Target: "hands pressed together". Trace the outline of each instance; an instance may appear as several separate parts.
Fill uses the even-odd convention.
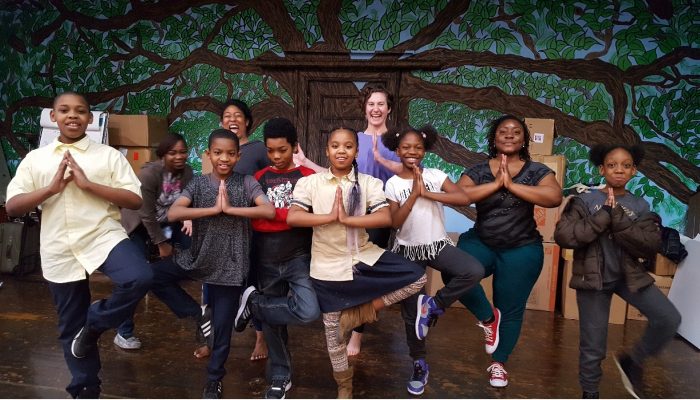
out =
[[[497,174],[495,178],[495,182],[500,189],[502,187],[508,190],[513,183],[512,178],[509,172],[507,162],[507,156],[502,154],[501,160]]]
[[[49,193],[52,195],[60,193],[64,190],[68,183],[73,182],[81,189],[85,190],[90,186],[91,182],[86,176],[83,170],[73,157],[69,151],[66,151],[58,167],[57,171],[48,187]],[[66,172],[68,169],[68,176],[66,176]]]

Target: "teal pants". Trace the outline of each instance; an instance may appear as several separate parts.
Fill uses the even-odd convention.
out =
[[[500,338],[498,347],[492,355],[493,360],[503,363],[507,361],[517,342],[520,334],[526,303],[532,289],[538,278],[542,268],[544,256],[542,242],[533,243],[514,248],[504,249],[494,249],[483,243],[473,229],[459,236],[458,247],[480,261],[485,270],[485,278],[493,274],[493,296],[494,306],[501,311]],[[493,317],[492,306],[489,302],[481,285],[477,285],[459,299],[475,316],[479,321],[486,321]],[[443,274],[443,280],[447,282],[452,278]]]

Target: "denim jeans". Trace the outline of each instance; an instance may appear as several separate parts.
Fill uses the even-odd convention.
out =
[[[153,272],[153,282],[151,290],[178,318],[186,318],[184,317],[198,318],[201,314],[201,308],[198,302],[193,299],[179,284],[180,281],[190,279],[187,271],[183,269],[169,257],[150,265]]]
[[[579,380],[583,391],[597,392],[600,380],[602,376],[601,363],[606,354],[608,322],[612,293],[617,294],[623,299],[641,311],[649,321],[642,337],[634,346],[630,354],[633,361],[640,364],[649,356],[656,354],[673,338],[681,321],[681,316],[675,307],[665,295],[653,284],[636,292],[631,292],[627,287],[623,279],[618,281],[605,283],[601,291],[591,290],[577,290],[577,301],[580,319],[579,323],[580,332]]]
[[[184,249],[189,248],[191,243],[191,238],[182,231],[182,222],[175,222],[177,223],[162,224],[163,229],[169,226],[172,231],[172,236],[169,241],[173,246]],[[143,254],[148,260],[149,254],[148,245],[148,233],[145,228],[141,223],[129,236],[130,240],[135,244],[139,252]],[[125,320],[117,329],[117,331],[122,337],[127,338],[134,336],[134,326],[133,315],[131,317]]]
[[[123,240],[113,248],[99,270],[109,277],[114,285],[111,297],[91,303],[91,297],[88,279],[64,283],[49,282],[49,286],[58,315],[59,338],[67,365],[71,373],[72,379],[66,390],[72,397],[76,397],[83,387],[99,387],[100,381],[98,376],[101,366],[98,347],[91,351],[83,358],[75,358],[71,352],[71,345],[74,337],[83,326],[99,333],[117,326],[132,314],[137,304],[150,288],[153,275],[144,258],[129,240]]]
[[[253,313],[261,322],[268,348],[269,355],[267,367],[267,380],[291,378],[291,357],[287,347],[287,324],[302,324],[312,322],[320,316],[320,311],[316,295],[309,276],[310,260],[310,255],[305,255],[280,263],[257,263],[258,282],[261,295],[257,296],[253,305]]]

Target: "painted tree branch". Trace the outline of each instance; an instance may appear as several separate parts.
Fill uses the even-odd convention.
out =
[[[451,0],[443,10],[436,14],[433,22],[422,29],[412,38],[388,50],[388,52],[395,53],[403,53],[412,50],[416,50],[434,41],[452,22],[455,17],[464,14],[468,9],[471,3],[471,0]],[[397,58],[401,55],[396,55]]]
[[[92,30],[107,31],[126,28],[140,21],[152,21],[159,22],[170,16],[180,14],[192,8],[210,4],[230,4],[232,1],[222,0],[163,0],[154,4],[142,5],[129,11],[125,15],[111,17],[107,19],[91,17],[74,11],[67,8],[62,0],[50,0],[51,5],[59,12],[59,16],[53,21],[37,31],[32,36],[33,45],[39,45],[66,21],[70,21]],[[238,0],[234,7],[246,8],[250,6],[247,1]]]
[[[342,1],[338,0],[321,0],[317,10],[317,16],[324,42],[313,46],[320,50],[339,52],[347,52],[348,50],[345,44],[342,33],[341,24],[338,16],[342,7]]]
[[[405,95],[424,98],[438,102],[456,102],[464,104],[473,109],[488,109],[519,116],[536,115],[543,118],[551,118],[557,121],[558,131],[563,135],[590,147],[595,144],[603,143],[622,142],[632,144],[642,144],[646,147],[652,146],[658,159],[672,164],[696,182],[700,182],[700,168],[685,160],[665,146],[647,142],[642,142],[638,135],[628,126],[623,127],[624,131],[620,132],[608,123],[603,121],[585,122],[525,96],[511,96],[495,87],[479,88],[465,88],[457,85],[437,84],[430,83],[409,75],[405,75],[402,84],[402,89],[411,91]],[[639,169],[648,177],[678,199],[687,203],[692,192],[667,168],[650,168],[652,164],[650,161],[641,165]],[[662,153],[657,147],[665,149]]]
[[[301,51],[307,48],[304,37],[295,26],[294,22],[290,17],[288,12],[281,0],[268,0],[263,2],[255,2],[254,8],[260,16],[271,28],[276,39],[284,51]]]

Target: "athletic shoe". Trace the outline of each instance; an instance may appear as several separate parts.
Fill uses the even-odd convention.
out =
[[[599,399],[599,392],[590,392],[584,391],[582,395],[582,399]]]
[[[223,397],[222,392],[222,382],[219,380],[209,380],[205,386],[203,393],[203,399],[220,399]]]
[[[134,336],[128,338],[124,338],[121,334],[117,333],[114,339],[114,344],[120,348],[126,350],[136,350],[141,348],[142,344],[138,338]]]
[[[508,376],[507,372],[504,368],[503,364],[499,362],[493,361],[491,365],[486,369],[490,374],[489,384],[493,387],[500,388],[508,386]]]
[[[485,350],[487,354],[493,354],[498,347],[500,335],[499,334],[499,330],[501,318],[501,314],[499,310],[494,307],[493,310],[493,322],[489,323],[480,322],[476,325],[480,327],[484,330],[485,344]]]
[[[438,307],[433,297],[422,294],[418,296],[417,307],[417,313],[415,323],[416,336],[419,340],[423,340],[427,335],[430,326],[434,326],[437,320],[438,316],[443,314],[444,310]]]
[[[287,379],[273,379],[271,385],[267,389],[265,393],[265,399],[285,399],[286,393],[291,389],[292,385],[291,380]]]
[[[96,349],[99,336],[99,333],[90,330],[85,327],[83,327],[76,335],[73,340],[71,346],[71,351],[72,355],[76,358],[83,358],[90,352]]]
[[[254,297],[259,293],[254,286],[249,286],[243,293],[241,298],[240,305],[235,318],[234,323],[234,330],[237,332],[243,332],[251,319],[253,315],[252,312],[252,301]]]
[[[625,353],[619,353],[614,356],[614,361],[620,372],[622,382],[626,390],[634,397],[638,399],[642,393],[643,381],[643,370],[642,366],[633,361],[630,356]]]
[[[427,385],[429,373],[429,366],[424,359],[419,359],[414,361],[413,366],[413,372],[411,377],[407,385],[407,390],[410,394],[415,395],[419,395],[423,394],[426,385]]]

